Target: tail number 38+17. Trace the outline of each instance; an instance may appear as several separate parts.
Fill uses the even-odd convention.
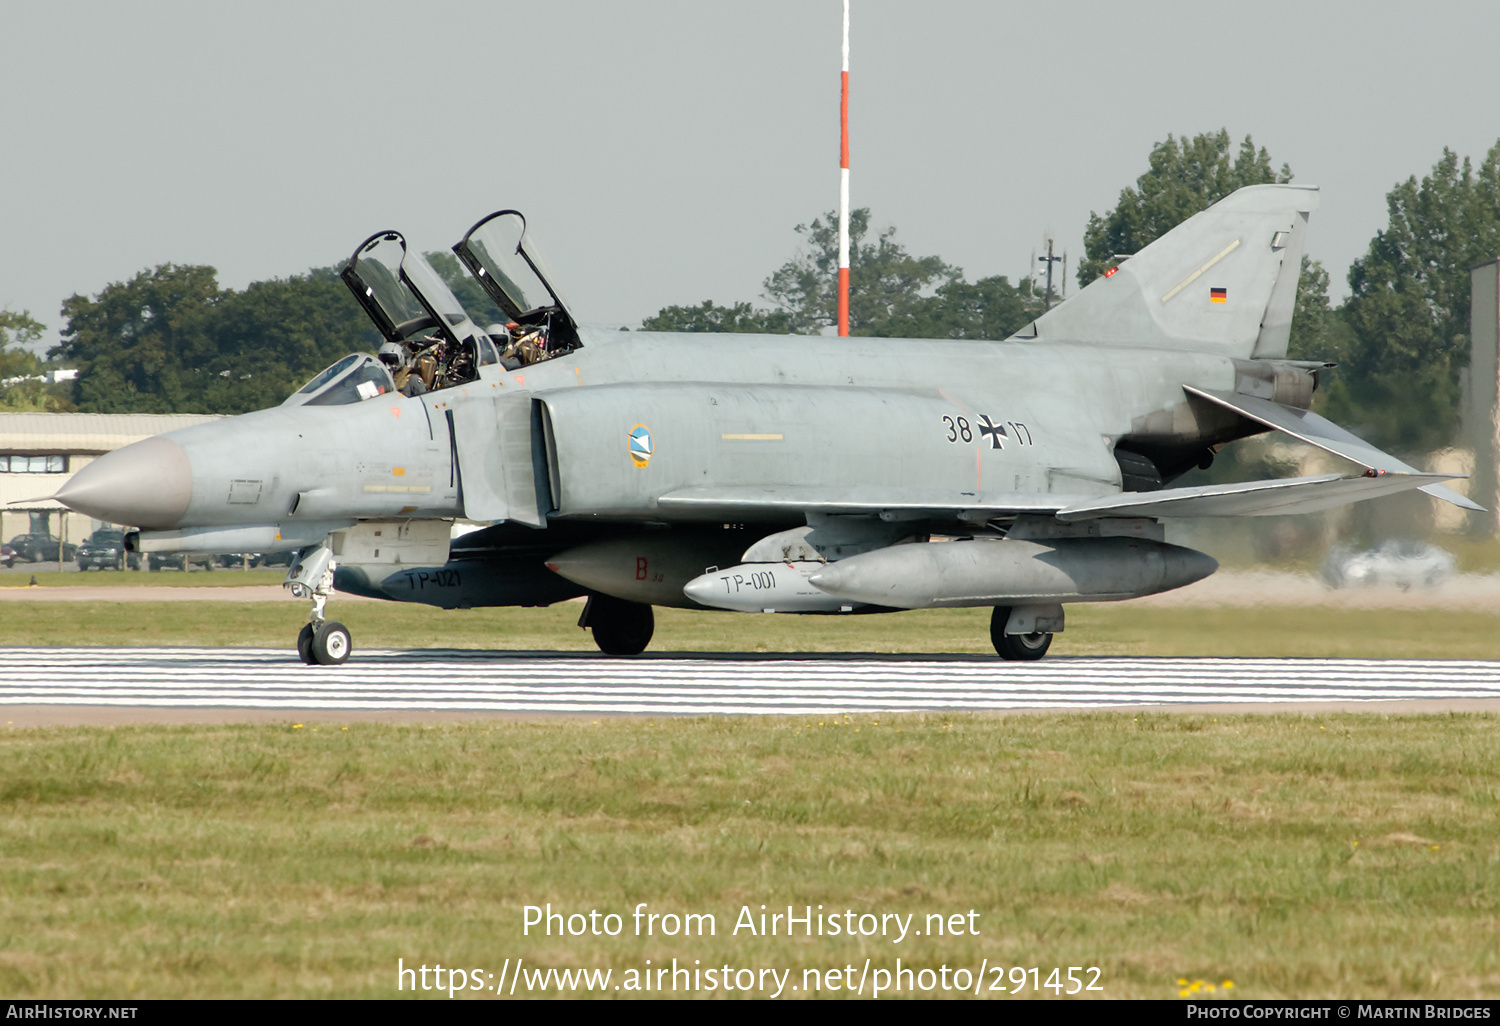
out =
[[[1024,422],[993,422],[988,415],[981,416],[978,422],[973,424],[964,416],[943,415],[942,419],[946,433],[946,440],[950,443],[973,443],[977,439],[982,447],[987,440],[991,449],[1004,449],[1007,442],[1025,446],[1034,445],[1032,435]]]

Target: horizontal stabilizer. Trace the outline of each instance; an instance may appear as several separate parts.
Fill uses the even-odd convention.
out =
[[[1056,519],[1065,522],[1120,516],[1137,517],[1262,516],[1307,513],[1409,489],[1430,487],[1455,475],[1412,473],[1385,473],[1378,476],[1347,477],[1334,474],[1309,477],[1126,493],[1075,503],[1057,511]]]
[[[1192,386],[1184,386],[1185,391],[1232,410],[1250,419],[1370,469],[1407,475],[1422,475],[1421,471],[1378,449],[1330,421],[1310,411],[1287,406],[1267,399],[1230,392],[1200,389]],[[1483,511],[1482,507],[1444,485],[1428,484],[1420,489],[1426,493],[1468,510]],[[1462,475],[1442,475],[1451,479]]]

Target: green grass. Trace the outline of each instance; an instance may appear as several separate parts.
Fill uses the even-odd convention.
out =
[[[10,997],[396,997],[396,961],[498,972],[507,957],[536,966],[632,968],[678,963],[802,969],[914,966],[1099,966],[1105,997],[1177,997],[1180,980],[1232,981],[1234,997],[1493,997],[1499,992],[1500,754],[1496,716],[1098,714],[580,720],[408,726],[349,724],[40,729],[0,732],[0,991]],[[743,905],[916,915],[977,912],[978,936],[881,939],[754,937],[729,933]],[[560,911],[627,915],[620,938],[522,936],[522,906],[550,903]],[[716,915],[716,937],[634,937],[627,914],[641,901],[654,911]]]
[[[804,969],[966,966],[1099,966],[1105,997],[1173,998],[1192,980],[1237,997],[1493,997],[1500,992],[1500,834],[1500,750],[1496,716],[1103,714],[573,720],[396,726],[360,723],[0,730],[0,992],[13,997],[394,997],[397,961],[495,972],[517,956],[536,968],[606,967],[616,974],[666,963],[785,969],[800,986]],[[1352,655],[1499,658],[1496,617],[1483,613],[1318,608],[1150,609],[1122,605],[1072,606],[1056,654]],[[288,646],[306,615],[302,602],[8,602],[0,608],[0,644],[175,644]],[[653,651],[989,652],[985,609],[855,617],[769,617],[659,610]],[[443,611],[403,604],[341,601],[331,607],[363,647],[593,650],[572,603],[536,610]],[[872,939],[731,936],[739,909],[764,904],[924,916],[978,911],[979,936]],[[522,906],[551,904],[563,912],[614,912],[627,917],[621,938],[522,936]],[[714,938],[633,937],[627,914],[641,901],[654,911],[716,915]]]
[[[1500,615],[1448,610],[1347,610],[1330,607],[1146,608],[1123,603],[1068,606],[1068,628],[1053,644],[1054,655],[1273,656],[1404,658],[1500,658]],[[755,615],[656,609],[657,630],[649,652],[746,651],[750,652],[947,653],[991,654],[988,609],[933,610],[851,617]],[[0,645],[181,645],[289,647],[307,616],[301,602],[88,601],[62,602],[7,602],[0,610]],[[571,602],[540,609],[440,610],[418,605],[334,600],[328,614],[350,626],[357,648],[468,648],[498,650],[595,650],[590,634],[575,627],[581,606]]]
[[[24,564],[21,570],[0,575],[0,588],[25,588],[33,578],[39,587],[83,587],[159,588],[190,587],[236,587],[280,584],[285,577],[286,569],[219,569],[207,572],[200,569],[188,572],[165,570],[155,572],[75,571],[54,571],[25,573]]]

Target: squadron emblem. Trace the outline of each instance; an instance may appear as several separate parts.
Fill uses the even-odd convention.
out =
[[[649,429],[643,424],[637,424],[631,430],[628,437],[628,449],[630,456],[636,467],[643,468],[647,466],[653,454],[653,443]]]

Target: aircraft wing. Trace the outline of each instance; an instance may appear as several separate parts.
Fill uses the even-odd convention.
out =
[[[1056,519],[1065,522],[1110,517],[1261,516],[1315,512],[1356,501],[1415,488],[1429,489],[1457,475],[1389,472],[1374,476],[1345,476],[1334,474],[1288,479],[1122,493],[1073,503],[1056,511]]]
[[[1070,502],[1086,500],[1088,496],[1047,493],[1023,493],[986,496],[983,500],[960,493],[930,494],[907,489],[857,488],[835,493],[816,487],[782,486],[752,486],[744,487],[695,487],[682,489],[660,496],[657,503],[663,509],[712,517],[817,513],[835,515],[883,515],[890,520],[936,517],[982,521],[998,516],[1026,513],[1051,514]]]
[[[1375,470],[1410,475],[1422,475],[1421,471],[1380,450],[1323,417],[1310,411],[1287,406],[1267,399],[1235,393],[1202,389],[1184,385],[1185,391],[1236,412],[1250,419],[1329,452]],[[1483,511],[1482,507],[1442,484],[1431,483],[1420,487],[1423,492],[1468,510]]]
[[[657,502],[665,509],[717,517],[784,514],[879,515],[888,520],[949,518],[976,523],[998,517],[1026,514],[1054,515],[1063,522],[1112,517],[1262,516],[1307,513],[1414,488],[1429,489],[1458,476],[1411,471],[1364,476],[1328,475],[1089,496],[1039,493],[988,496],[981,500],[958,495],[877,494],[880,489],[858,489],[834,496],[820,489],[791,487],[691,488],[663,495]]]

